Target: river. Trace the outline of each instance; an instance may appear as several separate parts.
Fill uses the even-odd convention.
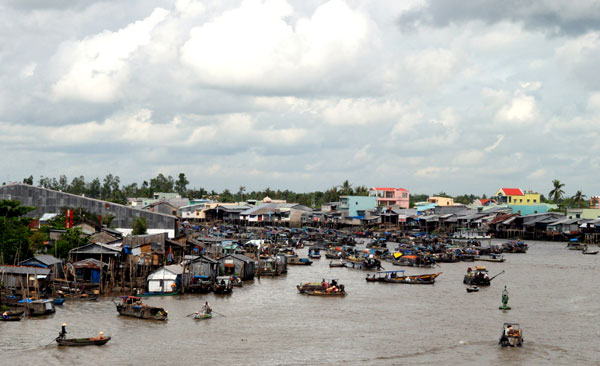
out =
[[[346,268],[329,268],[327,259],[316,260],[312,266],[290,266],[288,274],[277,278],[263,278],[235,289],[232,295],[191,295],[145,299],[148,304],[163,306],[170,312],[167,323],[119,316],[110,298],[89,302],[65,302],[52,316],[0,323],[1,365],[25,364],[74,365],[96,364],[119,365],[180,365],[189,364],[226,365],[457,365],[600,365],[600,352],[597,347],[600,334],[600,298],[597,268],[600,258],[564,249],[564,243],[536,242],[526,254],[505,254],[505,263],[485,263],[491,275],[506,271],[478,293],[466,293],[462,280],[467,267],[474,263],[443,263],[432,269],[420,269],[383,264],[386,269],[406,269],[409,274],[443,272],[433,286],[422,286],[365,282],[365,271]],[[321,298],[299,295],[295,286],[301,282],[317,281],[336,278],[345,286],[348,297]],[[102,330],[113,339],[103,347],[57,347],[54,340],[63,322],[68,322],[67,330],[72,338],[95,335]],[[521,323],[525,341],[523,348],[499,348],[497,342],[505,321]],[[195,321],[185,316],[199,309],[207,299],[218,314],[206,321]],[[505,312],[498,310],[504,285],[508,287],[512,310]]]

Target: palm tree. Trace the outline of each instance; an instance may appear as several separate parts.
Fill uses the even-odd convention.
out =
[[[352,195],[353,192],[352,187],[348,180],[345,180],[339,188],[340,188],[340,195],[344,195],[342,196],[348,195]]]
[[[561,188],[565,186],[558,180],[553,180],[552,182],[554,187],[549,193],[549,197],[553,202],[557,203],[562,199],[564,192]]]
[[[575,206],[580,208],[585,207],[585,204],[586,196],[582,194],[581,190],[578,190],[575,195],[571,197],[572,201]]]
[[[246,187],[244,186],[240,186],[239,189],[238,194],[239,192],[240,198],[240,202],[244,201],[243,200],[243,194],[246,190]]]

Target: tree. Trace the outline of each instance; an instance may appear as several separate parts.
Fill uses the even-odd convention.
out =
[[[132,235],[142,235],[147,233],[147,220],[143,217],[137,217],[132,223]]]
[[[55,252],[58,257],[64,259],[68,258],[70,250],[76,248],[89,244],[89,237],[79,228],[71,228],[65,230],[65,232],[61,235],[60,239],[56,241],[55,246]]]
[[[40,252],[43,248],[45,244],[48,240],[48,235],[45,233],[41,231],[35,231],[29,238],[29,247],[34,253],[36,252]]]
[[[358,196],[368,196],[369,194],[369,190],[366,186],[362,185],[361,185],[354,188],[354,194]]]
[[[22,216],[35,209],[33,207],[21,206],[19,201],[5,200],[0,200],[0,263],[16,264],[17,262],[30,254],[29,247],[29,238],[31,234],[29,227],[30,219]]]
[[[586,196],[582,194],[582,190],[578,190],[575,195],[571,197],[572,204],[576,207],[579,208],[585,208],[586,206]]]
[[[174,181],[170,175],[167,179],[162,173],[159,173],[157,177],[150,180],[150,189],[152,194],[157,192],[168,193],[173,193]]]
[[[191,182],[186,178],[184,173],[179,173],[178,179],[175,183],[175,191],[182,197],[186,197],[187,195],[187,185]]]
[[[243,200],[243,195],[246,189],[246,187],[244,186],[240,186],[239,189],[238,193],[240,198],[239,198],[241,203]]]
[[[340,188],[339,195],[344,196],[352,195],[353,193],[352,185],[350,184],[348,180],[346,180],[338,187]]]
[[[33,177],[31,174],[28,178],[24,178],[23,181],[23,183],[31,185],[33,185]]]
[[[81,177],[74,177],[72,181],[68,188],[69,193],[80,195],[84,194],[87,190],[84,176],[79,176]]]
[[[565,186],[558,180],[554,180],[552,181],[553,185],[553,189],[549,192],[549,197],[553,202],[558,204],[563,197],[564,191],[561,189]]]
[[[87,189],[89,197],[96,198],[100,198],[101,190],[102,187],[100,181],[98,177],[96,177],[93,181],[89,183],[88,189]]]

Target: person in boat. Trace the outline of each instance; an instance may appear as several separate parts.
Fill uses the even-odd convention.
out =
[[[66,334],[67,334],[66,327],[67,324],[66,323],[62,323],[61,327],[61,331],[59,333],[59,337],[61,338],[65,338]]]
[[[331,285],[332,287],[336,287],[337,286],[337,282],[335,279],[331,281]]]
[[[104,335],[103,337],[104,332],[102,331],[100,331],[97,337],[92,337],[91,336],[90,341],[97,341],[105,339]]]
[[[202,312],[206,314],[211,314],[212,310],[209,303],[206,301],[202,308]]]

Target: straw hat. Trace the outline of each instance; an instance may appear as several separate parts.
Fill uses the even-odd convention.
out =
[[[67,325],[66,321],[65,323],[62,323],[62,326],[67,326]]]
[[[102,331],[100,331],[99,334],[102,335],[105,333]]]

